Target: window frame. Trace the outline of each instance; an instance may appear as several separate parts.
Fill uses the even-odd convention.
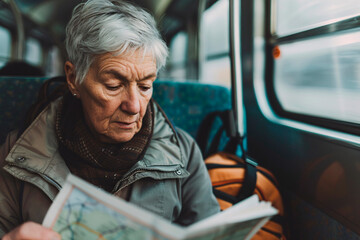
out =
[[[275,0],[270,1],[266,1],[265,6],[265,54],[265,83],[266,93],[268,97],[269,103],[275,114],[281,117],[329,129],[346,133],[358,135],[360,136],[360,124],[345,121],[337,120],[321,117],[317,117],[309,115],[296,113],[287,111],[282,107],[280,102],[276,95],[275,86],[275,60],[273,57],[273,48],[279,45],[296,41],[300,41],[316,37],[329,36],[333,34],[339,33],[358,28],[360,31],[360,13],[357,17],[352,17],[325,25],[280,37],[276,35],[275,26],[275,17],[276,11],[274,11],[275,5]]]

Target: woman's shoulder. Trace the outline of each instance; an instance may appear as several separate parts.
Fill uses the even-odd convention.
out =
[[[180,128],[176,128],[180,148],[183,161],[187,169],[190,173],[199,168],[203,168],[204,162],[200,149],[197,144],[193,137],[188,133]]]
[[[195,145],[197,146],[195,139],[187,132],[184,130],[178,127],[175,127],[176,133],[177,134],[180,141],[184,144],[191,146]]]

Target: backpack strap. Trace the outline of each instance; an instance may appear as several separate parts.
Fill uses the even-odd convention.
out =
[[[199,127],[197,134],[196,141],[204,157],[206,156],[206,152],[209,140],[211,129],[215,120],[220,113],[220,111],[214,111],[207,115],[202,121]]]
[[[213,188],[214,194],[219,198],[234,204],[244,199],[253,195],[256,186],[257,178],[257,163],[251,159],[246,156],[245,150],[243,144],[243,137],[240,136],[236,129],[234,114],[233,110],[226,110],[224,111],[216,111],[209,114],[205,117],[200,126],[197,136],[197,142],[205,158],[220,151],[219,148],[220,143],[224,130],[228,138],[228,141],[225,147],[222,151],[235,155],[237,151],[237,147],[240,146],[242,153],[242,157],[245,161],[245,170],[244,181],[242,186],[237,196],[232,196]],[[210,133],[216,118],[221,118],[222,124],[211,141],[209,149],[207,149]]]
[[[219,151],[218,150],[220,143],[221,138],[225,129],[226,128],[222,125],[218,130],[213,138],[209,148],[208,149],[204,149],[204,154],[203,154],[205,158],[213,154],[214,154]],[[205,151],[206,150],[208,151]]]
[[[252,159],[247,158],[245,161],[245,172],[244,181],[242,186],[236,198],[238,202],[254,194],[254,191],[256,187],[257,177],[257,170],[256,166],[257,166],[256,162],[251,160]]]
[[[214,188],[213,187],[213,192],[216,197],[217,198],[218,198],[227,202],[229,202],[234,205],[235,204],[239,201],[237,197],[233,196],[222,191],[218,190]]]
[[[218,190],[215,188],[213,188],[213,192],[216,197],[231,203],[235,204],[249,197],[254,194],[255,186],[256,188],[257,175],[257,171],[256,166],[254,163],[246,162],[245,165],[245,172],[244,181],[242,186],[237,196],[233,196],[222,191]],[[208,169],[211,169],[219,167],[213,164],[209,164],[207,165]],[[234,165],[230,167],[238,167],[238,165]],[[222,167],[224,166],[219,166]]]
[[[197,134],[196,140],[204,157],[211,155],[219,151],[219,147],[222,135],[225,130],[228,139],[229,138],[226,149],[228,149],[224,151],[228,152],[235,153],[239,142],[243,150],[242,141],[238,141],[242,139],[238,134],[236,130],[236,126],[233,113],[233,110],[229,109],[229,110],[220,111],[216,111],[212,112],[205,117],[202,121],[199,127]],[[208,149],[208,144],[210,140],[210,134],[213,127],[214,123],[217,118],[221,119],[222,124],[211,141],[209,148]]]

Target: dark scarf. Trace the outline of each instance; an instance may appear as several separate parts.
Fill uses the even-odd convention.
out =
[[[142,127],[139,132],[135,134],[133,138],[129,141],[124,143],[114,144],[102,143],[92,134],[85,122],[82,109],[81,102],[70,94],[66,94],[57,113],[55,126],[57,138],[59,142],[59,150],[61,155],[64,159],[71,172],[76,175],[109,192],[113,191],[115,185],[133,165],[143,157],[151,138],[153,129],[153,111],[151,102],[148,105],[147,110],[142,123]]]

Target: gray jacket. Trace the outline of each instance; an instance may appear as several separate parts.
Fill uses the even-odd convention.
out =
[[[117,185],[117,191],[124,191],[131,186],[129,201],[155,213],[173,222],[183,225],[187,225],[209,216],[219,211],[218,203],[213,195],[210,180],[199,149],[192,138],[186,133],[178,128],[175,133],[162,113],[155,105],[155,121],[153,135],[151,141],[143,159],[138,162],[132,168]],[[51,104],[40,114],[18,140],[15,133],[9,134],[5,143],[0,150],[0,237],[25,221],[32,221],[41,223],[48,209],[64,182],[69,170],[59,153],[54,127],[55,114],[59,104],[59,99]]]

